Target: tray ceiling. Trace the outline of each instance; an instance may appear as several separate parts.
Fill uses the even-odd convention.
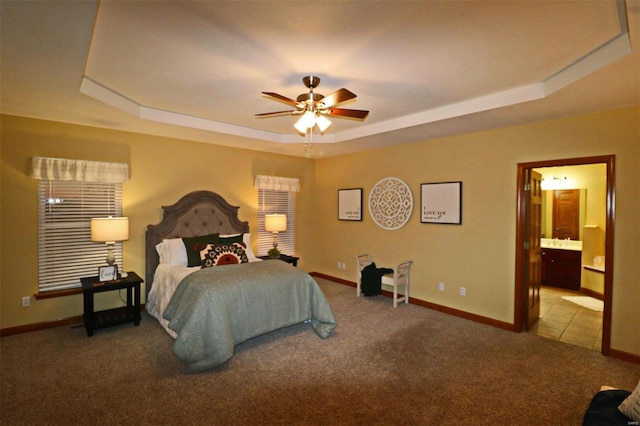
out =
[[[253,114],[287,109],[260,94],[265,90],[293,98],[307,91],[301,81],[304,75],[318,75],[323,80],[316,92],[327,95],[344,86],[359,96],[345,107],[372,111],[364,122],[334,118],[326,135],[314,135],[313,157],[330,156],[385,146],[639,104],[640,94],[640,61],[636,45],[640,2],[597,1],[455,1],[393,2],[207,1],[2,2],[2,113],[6,113],[302,156],[304,139],[293,127],[296,117],[255,118]]]

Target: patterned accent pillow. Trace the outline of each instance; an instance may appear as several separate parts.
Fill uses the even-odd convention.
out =
[[[249,262],[245,251],[245,247],[243,243],[233,243],[231,244],[209,244],[205,249],[201,251],[201,262],[202,268],[213,267],[223,265],[245,263]]]
[[[193,237],[183,237],[182,239],[186,249],[187,257],[187,266],[192,267],[201,265],[201,259],[200,252],[210,244],[215,244],[219,243],[219,233]]]

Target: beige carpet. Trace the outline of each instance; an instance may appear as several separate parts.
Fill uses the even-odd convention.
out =
[[[233,358],[226,365],[204,374],[188,375],[171,350],[173,341],[152,317],[145,314],[139,328],[128,325],[98,331],[89,339],[82,327],[63,327],[0,338],[0,422],[1,426],[29,425],[465,425],[579,425],[589,401],[603,384],[633,390],[640,376],[640,366],[605,357],[595,351],[546,339],[527,333],[513,333],[404,303],[395,310],[387,297],[357,298],[352,287],[317,279],[336,313],[338,327],[328,340],[319,339],[307,324],[292,326],[239,345]]]

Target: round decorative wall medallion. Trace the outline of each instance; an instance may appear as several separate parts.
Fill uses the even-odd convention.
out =
[[[399,178],[389,177],[381,180],[375,184],[369,196],[369,212],[375,223],[382,228],[388,230],[395,230],[400,228],[405,225],[411,216],[413,205],[413,198],[409,186]]]

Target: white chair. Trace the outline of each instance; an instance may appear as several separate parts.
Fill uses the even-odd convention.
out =
[[[410,271],[413,261],[406,261],[398,264],[392,273],[383,275],[381,280],[382,284],[392,286],[393,288],[393,305],[396,309],[398,303],[403,301],[408,304],[409,298],[409,281]],[[362,269],[373,262],[372,258],[370,254],[362,254],[356,256],[357,265],[358,267],[357,296],[361,296]],[[398,287],[400,287],[404,285],[404,295],[398,298]]]
[[[394,270],[394,274],[385,274],[382,278],[382,284],[388,285],[393,287],[393,305],[396,309],[398,302],[403,302],[408,305],[409,300],[409,281],[410,271],[413,261],[407,261],[398,264]],[[404,286],[404,294],[402,297],[398,298],[398,287]]]

